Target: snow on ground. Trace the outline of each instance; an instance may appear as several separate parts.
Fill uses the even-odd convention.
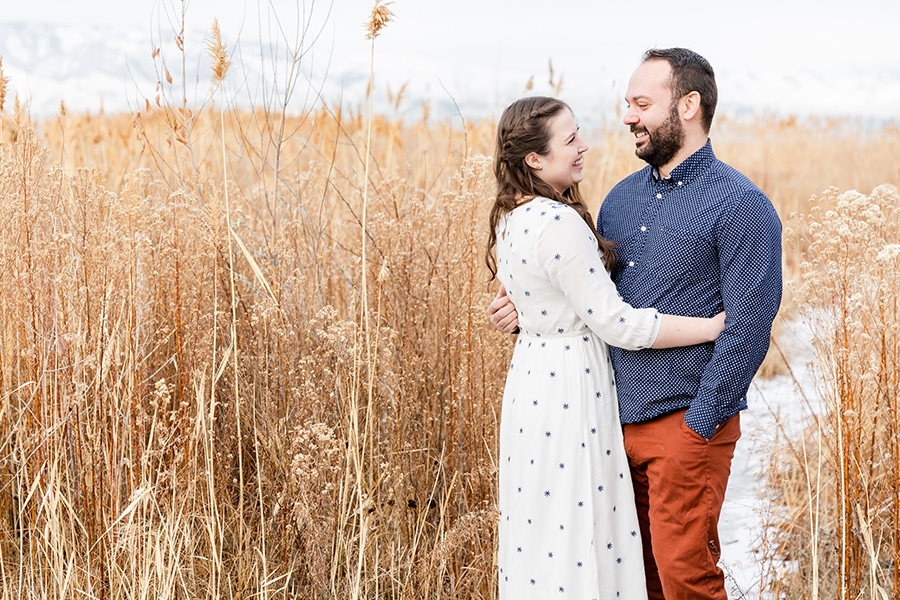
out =
[[[791,375],[778,376],[768,380],[756,379],[748,392],[748,409],[741,414],[742,437],[737,445],[719,526],[722,555],[720,563],[726,573],[726,586],[730,600],[761,598],[759,585],[761,565],[755,548],[759,545],[765,518],[765,483],[761,476],[765,458],[777,427],[786,427],[795,433],[803,422],[805,409],[800,390],[810,398],[814,397],[815,383],[811,366],[814,356],[810,341],[811,334],[803,322],[788,323],[778,342],[787,357],[797,384]]]

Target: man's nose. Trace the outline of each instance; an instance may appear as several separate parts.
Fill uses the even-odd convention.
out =
[[[629,108],[625,113],[623,119],[623,123],[627,125],[632,125],[638,123],[639,119],[636,112],[633,108]]]

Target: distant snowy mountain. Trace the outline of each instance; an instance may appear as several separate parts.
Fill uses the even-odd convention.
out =
[[[211,98],[210,61],[203,48],[209,31],[196,30],[185,33],[185,54],[177,48],[174,31],[130,30],[116,27],[37,23],[0,23],[0,55],[10,83],[5,108],[9,112],[16,92],[35,118],[53,116],[63,100],[70,111],[116,112],[134,109],[162,93],[178,106],[184,93],[189,105],[197,107]],[[775,56],[767,61],[734,60],[717,65],[721,113],[743,114],[753,112],[804,115],[851,116],[877,122],[897,121],[900,103],[900,68],[887,57],[862,63],[820,64],[798,68]],[[478,47],[458,46],[450,53],[425,53],[407,43],[391,45],[388,39],[376,53],[375,109],[380,112],[418,117],[425,101],[435,118],[495,119],[509,102],[526,93],[555,93],[541,76],[530,92],[526,88],[536,63],[514,62],[512,68],[485,59]],[[288,109],[294,112],[323,103],[365,108],[370,59],[368,45],[306,46],[296,62],[283,46],[244,35],[241,39],[227,41],[232,67],[225,81],[225,101],[242,106],[258,106],[284,96],[285,85],[294,78]],[[562,97],[574,107],[582,125],[589,127],[616,120],[616,106],[621,107],[625,83],[602,63],[592,62],[593,72],[565,72]],[[405,90],[399,107],[394,105],[400,88]],[[167,81],[166,68],[174,83]]]
[[[0,24],[0,55],[3,59],[4,72],[10,79],[6,110],[11,108],[13,94],[18,93],[20,100],[28,103],[32,115],[47,116],[56,112],[62,99],[69,109],[77,111],[90,110],[96,113],[101,107],[109,111],[127,110],[127,99],[137,83],[144,86],[156,80],[150,55],[150,39],[131,33],[103,27],[75,27],[45,24]]]
[[[212,94],[210,71],[211,60],[205,51],[206,31],[185,33],[184,54],[177,48],[174,32],[129,31],[109,27],[36,23],[0,24],[0,51],[4,72],[10,80],[5,110],[11,110],[15,93],[35,117],[45,117],[55,114],[64,100],[68,111],[120,112],[144,105],[145,99],[155,103],[156,94],[168,95],[180,105],[183,89],[189,105],[202,105]],[[244,105],[259,105],[264,99],[282,96],[285,85],[292,77],[296,88],[290,103],[294,109],[315,104],[322,98],[332,103],[349,97],[357,101],[364,97],[368,74],[365,56],[331,62],[331,70],[327,73],[306,54],[294,63],[285,48],[251,39],[239,41],[229,49],[232,66],[226,78],[226,101]]]
[[[33,23],[0,23],[0,55],[9,84],[5,110],[11,110],[15,93],[34,117],[43,118],[57,114],[62,100],[69,112],[126,112],[166,94],[180,106],[183,80],[188,104],[196,107],[209,100],[212,94],[210,63],[204,44],[210,32],[201,30],[185,33],[185,55],[178,49],[173,32],[132,31],[111,27]],[[296,62],[285,46],[247,37],[228,45],[231,66],[225,81],[225,101],[245,108],[283,99],[286,85],[292,80],[294,89],[288,104],[293,112],[323,103],[365,108],[370,58],[367,54],[305,48]],[[431,113],[439,117],[456,115],[455,99],[465,101],[465,117],[476,119],[488,116],[492,107],[484,99],[483,86],[474,86],[475,93],[459,99],[442,90],[434,102],[429,96],[428,82],[410,81],[407,66],[411,58],[384,53],[378,69],[375,109],[389,115],[401,112],[415,117],[421,114],[423,100],[429,100]],[[406,83],[405,100],[399,110],[395,105],[396,95]],[[430,74],[449,65],[417,65]],[[174,81],[169,85],[166,70]]]

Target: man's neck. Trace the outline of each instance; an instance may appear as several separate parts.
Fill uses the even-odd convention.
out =
[[[684,145],[672,160],[664,165],[658,167],[658,171],[660,178],[665,179],[669,177],[672,171],[688,158],[705,146],[708,140],[708,136],[704,133],[702,136],[698,135],[686,140]]]

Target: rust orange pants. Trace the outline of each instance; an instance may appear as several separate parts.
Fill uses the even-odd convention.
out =
[[[696,600],[705,599],[726,600],[723,571],[716,565],[721,554],[717,527],[736,442],[741,436],[739,414],[724,422],[709,441],[693,431],[684,422],[684,410],[678,410],[645,422],[624,425],[624,442],[630,465],[642,538],[649,600]]]

